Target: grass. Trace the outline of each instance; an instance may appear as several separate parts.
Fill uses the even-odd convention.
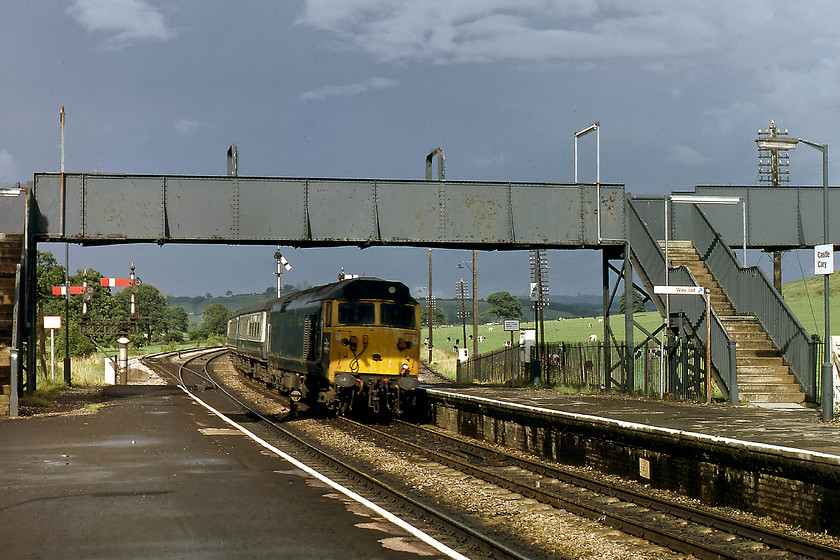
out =
[[[545,341],[582,342],[588,341],[591,335],[596,335],[598,340],[603,340],[604,326],[601,317],[588,317],[545,321]],[[433,331],[433,360],[435,369],[438,373],[454,379],[457,354],[454,348],[456,338],[463,348],[463,324],[435,327]],[[478,347],[479,354],[503,347],[511,339],[511,333],[504,331],[503,324],[482,324],[477,327],[480,340]],[[656,329],[663,321],[656,311],[634,314],[634,319],[649,331]],[[616,338],[620,340],[625,340],[624,315],[610,316],[610,325]],[[467,346],[472,354],[472,325],[467,323]],[[634,340],[640,341],[645,337],[640,330],[634,328]],[[521,329],[534,329],[534,322],[520,324]],[[421,358],[428,358],[428,350],[424,347],[421,351]],[[514,332],[513,342],[519,343],[519,332]],[[425,327],[424,336],[428,336],[428,327]]]
[[[810,333],[819,333],[822,339],[825,331],[824,310],[824,282],[822,277],[813,277],[807,279],[790,282],[783,285],[782,291],[783,297],[802,325]],[[830,317],[840,317],[840,278],[836,273],[829,276]]]
[[[604,340],[604,326],[600,317],[588,317],[549,321],[545,321],[545,341],[581,342],[588,341],[591,335],[596,335],[598,340]],[[511,333],[504,331],[502,324],[478,325],[478,335],[485,338],[478,344],[478,352],[482,353],[499,348],[511,340]],[[463,326],[461,324],[436,327],[433,334],[435,348],[454,352],[453,347],[457,338],[463,348]],[[634,319],[650,332],[663,322],[656,311],[634,314]],[[624,315],[610,316],[610,325],[617,339],[622,341],[625,337]],[[467,346],[472,353],[472,325],[467,323]],[[640,330],[634,329],[634,340],[640,340],[644,336]],[[534,322],[523,323],[521,329],[534,329]],[[519,332],[514,332],[514,342],[518,342]],[[428,327],[423,332],[427,337]]]
[[[48,408],[62,392],[69,390],[64,380],[64,373],[63,360],[56,360],[54,378],[51,374],[49,359],[47,357],[47,369],[46,376],[41,375],[40,361],[37,365],[37,374],[36,391],[30,394],[25,394],[23,405],[41,408]],[[105,357],[100,353],[85,357],[71,357],[71,378],[72,386],[78,388],[96,388],[105,386]],[[168,345],[155,345],[144,347],[140,349],[129,347],[129,356],[134,356],[195,347],[196,344]],[[118,355],[118,349],[108,349],[107,355],[112,357]],[[101,404],[88,404],[85,408],[95,410]]]

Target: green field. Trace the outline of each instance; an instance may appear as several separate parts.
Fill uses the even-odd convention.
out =
[[[588,341],[591,335],[596,335],[599,341],[604,339],[604,326],[601,317],[587,317],[545,321],[545,341],[581,342]],[[478,328],[478,335],[486,338],[479,342],[479,353],[486,352],[502,347],[506,341],[511,341],[511,332],[505,332],[502,324],[480,324]],[[434,347],[454,352],[454,341],[463,339],[463,325],[450,325],[433,328]],[[654,312],[636,313],[633,318],[650,332],[661,324],[662,320],[658,313]],[[610,316],[610,325],[616,338],[623,341],[625,335],[623,315]],[[466,324],[468,346],[472,353],[472,325]],[[521,329],[534,329],[534,322],[521,322]],[[633,338],[641,340],[645,336],[636,328]],[[519,342],[519,334],[517,331],[514,335],[514,342]],[[428,336],[427,326],[422,333],[424,337]]]
[[[816,277],[785,283],[782,290],[786,302],[808,333],[824,336],[824,322],[823,277]],[[599,342],[603,340],[603,324],[598,316],[545,321],[545,341],[550,342],[586,342],[593,333]],[[434,330],[434,361],[438,363],[440,370],[448,375],[454,375],[455,352],[454,347],[456,339],[463,339],[462,325],[437,326]],[[506,341],[511,341],[510,333],[504,331],[502,324],[488,325],[481,324],[478,329],[479,336],[486,337],[479,344],[479,354],[502,347]],[[840,333],[840,278],[835,274],[830,277],[830,312],[832,333]],[[656,312],[636,313],[633,318],[651,333],[661,324],[663,318]],[[624,340],[624,315],[612,315],[610,319],[610,325],[617,340]],[[468,349],[472,354],[472,324],[467,324]],[[637,344],[643,340],[645,335],[636,328],[633,339]],[[521,329],[533,329],[535,324],[522,322]],[[425,346],[421,352],[421,358],[428,359],[428,352]],[[429,336],[427,327],[423,332],[424,337]],[[513,339],[518,343],[518,332]]]
[[[782,292],[786,302],[793,311],[805,329],[810,333],[818,333],[822,339],[825,331],[824,310],[824,283],[822,277],[815,277],[804,280],[800,280],[784,284]],[[836,272],[829,277],[830,318],[831,334],[840,333],[840,278]]]

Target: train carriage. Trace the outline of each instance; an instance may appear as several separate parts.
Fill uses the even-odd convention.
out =
[[[353,278],[295,293],[236,312],[228,323],[228,340],[236,367],[244,373],[261,380],[297,401],[321,404],[329,410],[341,412],[363,408],[375,413],[386,411],[398,415],[415,400],[419,367],[420,309],[404,284],[373,278]]]

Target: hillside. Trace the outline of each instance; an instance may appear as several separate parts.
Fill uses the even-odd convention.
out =
[[[785,301],[791,308],[805,329],[810,333],[818,333],[822,339],[824,332],[824,322],[823,277],[813,277],[803,280],[795,281],[783,284],[782,291]],[[832,334],[840,333],[840,278],[836,272],[829,278],[830,319]]]
[[[806,330],[810,333],[824,334],[823,280],[820,276],[791,282],[783,284],[783,293],[786,301]],[[183,307],[188,313],[191,323],[199,323],[202,311],[211,304],[219,303],[233,311],[255,304],[262,300],[271,299],[275,296],[274,288],[268,288],[264,293],[232,294],[228,296],[172,296],[170,305]],[[551,296],[550,306],[544,313],[546,321],[555,321],[560,318],[599,317],[602,313],[601,296],[585,295],[577,296]],[[840,332],[840,277],[835,273],[830,279],[831,317],[834,332]],[[436,304],[446,313],[449,324],[455,325],[460,323],[457,313],[460,302],[456,299],[439,299]],[[527,322],[533,321],[533,311],[528,297],[517,297],[522,305],[523,315],[520,319]],[[486,312],[491,307],[483,300],[479,300],[479,314]],[[468,322],[470,321],[471,299],[467,304]],[[611,311],[611,315],[619,314],[617,305]],[[418,299],[421,306],[425,306],[425,299]],[[288,289],[293,292],[297,287],[289,285]]]
[[[170,305],[182,307],[188,314],[192,323],[200,322],[201,313],[209,305],[218,303],[233,311],[276,297],[274,288],[269,288],[264,293],[234,294],[223,296],[213,296],[209,294],[202,296],[170,296]],[[551,301],[544,314],[546,320],[555,320],[559,318],[588,317],[600,316],[602,307],[600,297],[587,295],[585,296],[557,296],[555,301]],[[456,299],[438,299],[437,304],[446,314],[450,325],[458,322],[458,310],[461,302]],[[522,320],[533,320],[533,311],[529,299],[525,297],[518,297],[523,309]],[[479,300],[478,305],[479,315],[489,310],[491,306],[483,300]],[[472,303],[469,299],[466,303],[468,320],[470,320]],[[427,302],[422,298],[417,300],[424,308]],[[289,286],[289,293],[296,290],[296,286]]]
[[[276,297],[276,291],[272,288],[268,288],[265,293],[257,294],[232,294],[228,296],[211,297],[203,296],[170,296],[170,305],[182,307],[187,313],[191,324],[201,322],[201,315],[204,309],[210,305],[218,303],[233,311],[256,304],[262,300],[269,299]]]

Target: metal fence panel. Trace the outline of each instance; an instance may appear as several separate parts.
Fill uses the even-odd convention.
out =
[[[0,233],[21,234],[24,232],[25,209],[26,203],[24,191],[20,190],[19,194],[13,194],[16,188],[9,187],[13,189],[8,195],[0,195]]]
[[[378,212],[381,236],[383,241],[391,243],[406,243],[417,242],[432,243],[438,240],[445,231],[446,221],[445,210],[440,203],[440,190],[447,187],[439,182],[427,183],[405,182],[389,182],[387,183],[377,183],[377,194],[378,206],[387,210]],[[391,211],[394,208],[400,208],[400,212]]]
[[[308,180],[309,219],[313,238],[331,239],[342,241],[366,241],[378,239],[375,208],[376,192],[376,185],[370,182],[322,181]]]
[[[558,215],[566,215],[570,217],[579,217],[583,215],[581,195],[578,189],[559,188],[547,186],[518,187],[511,187],[512,222],[516,226],[513,232],[514,240],[518,243],[538,243],[557,242],[582,243],[584,238],[580,219],[557,219]],[[550,223],[550,228],[544,227]]]
[[[475,241],[485,243],[496,243],[510,240],[510,221],[508,189],[502,186],[492,189],[483,188],[480,184],[469,184],[446,182],[444,196],[442,203],[449,218],[447,222],[449,236],[467,241]],[[461,219],[451,219],[458,215]]]
[[[701,401],[705,399],[705,374],[704,349],[691,339],[681,338],[671,347],[666,349],[665,360],[661,359],[660,345],[651,341],[636,349],[633,359],[636,373],[634,387],[627,387],[622,378],[618,386],[612,385],[611,391],[632,395],[661,396],[687,401]],[[606,378],[608,374],[603,359],[605,342],[555,342],[538,345],[539,351],[535,349],[532,355],[538,356],[541,363],[540,385],[556,387],[560,386],[586,392],[600,392],[606,390]],[[457,381],[461,384],[520,385],[531,383],[537,371],[537,361],[527,364],[520,361],[520,348],[515,346],[482,354],[457,365]],[[621,354],[626,351],[623,345],[613,349]],[[663,377],[663,364],[667,374]]]
[[[162,213],[164,184],[161,178],[132,177],[125,179],[128,185],[121,189],[114,188],[115,178],[109,177],[86,176],[82,185],[85,204],[83,228],[79,233],[85,237],[94,239],[111,237],[115,235],[128,239],[159,238],[164,236]],[[135,215],[130,217],[125,211],[126,206],[134,209]],[[67,178],[75,183],[77,177]]]
[[[306,181],[288,180],[279,183],[274,180],[247,178],[238,178],[238,239],[245,241],[260,241],[266,237],[278,239],[307,239],[306,200]]]

